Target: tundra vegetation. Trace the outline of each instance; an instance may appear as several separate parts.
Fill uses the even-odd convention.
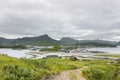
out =
[[[107,64],[111,61],[107,60],[78,60],[74,61],[69,59],[69,58],[62,59],[56,58],[40,59],[33,60],[29,59],[25,59],[25,58],[18,59],[4,55],[0,55],[0,80],[40,80],[44,77],[49,77],[49,76],[58,74],[63,71],[68,70],[72,70],[84,67],[84,66],[88,66],[90,68],[85,69],[83,72],[84,77],[88,80],[120,80],[120,68],[119,63],[116,62],[112,64]],[[73,74],[72,77],[74,77]]]

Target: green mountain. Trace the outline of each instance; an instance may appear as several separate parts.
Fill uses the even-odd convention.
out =
[[[6,39],[3,40],[3,42],[1,38],[0,40],[0,44],[3,45],[7,45],[5,44],[10,45],[20,44],[23,45],[30,45],[43,46],[47,46],[58,45],[59,43],[60,42],[51,38],[47,35],[46,34],[41,36],[35,37],[27,37],[15,39],[8,39],[10,40]]]
[[[79,41],[68,37],[63,37],[60,41],[61,45],[67,45],[65,46],[69,45],[73,45],[77,43],[79,43]]]
[[[70,46],[71,45],[75,45],[88,46],[95,46],[104,47],[108,46],[111,47],[115,47],[117,42],[113,41],[102,40],[96,39],[98,40],[77,40],[67,37],[65,37],[61,39],[60,42],[62,45]]]
[[[34,37],[27,37],[15,39],[7,39],[0,37],[0,45],[17,45],[15,44],[24,45],[30,45],[43,46],[47,46],[62,45],[66,46],[75,45],[83,45],[88,46],[86,45],[91,46],[95,45],[100,46],[114,46],[118,43],[113,41],[99,40],[77,40],[67,37],[63,37],[61,40],[57,41],[59,40],[55,40],[51,38],[46,34],[45,35]]]
[[[116,47],[116,45],[105,43],[92,42],[82,42],[84,43],[79,43],[75,44],[76,46],[87,47],[85,46],[92,47]]]
[[[12,41],[14,41],[12,39],[8,39],[1,37],[0,38],[0,45],[7,45]]]
[[[118,46],[120,46],[120,41],[117,43],[115,44]]]

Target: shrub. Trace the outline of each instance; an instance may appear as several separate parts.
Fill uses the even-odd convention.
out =
[[[111,66],[106,66],[96,67],[94,66],[92,67],[87,70],[83,71],[83,75],[85,76],[87,80],[120,80],[120,68],[119,67]]]
[[[6,66],[3,66],[4,74],[5,74],[4,79],[7,80],[38,80],[41,78],[38,76],[39,72],[37,70],[33,69],[26,68],[20,67],[16,65],[12,66],[8,65],[4,65]]]
[[[83,72],[83,73],[86,77],[88,80],[102,80],[103,72],[101,70],[94,68],[90,68],[90,69]]]

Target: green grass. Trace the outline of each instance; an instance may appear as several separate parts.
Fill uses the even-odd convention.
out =
[[[90,64],[88,69],[83,71],[83,74],[87,80],[120,80],[120,67],[118,63],[116,62],[113,64],[108,64],[108,62],[107,61],[97,60],[98,61],[93,61],[91,66]]]
[[[120,58],[120,55],[118,54],[99,54],[95,56],[99,56],[108,57],[111,57]]]
[[[71,60],[67,58],[65,59],[52,58],[44,59],[39,59],[35,60],[27,59],[21,58],[23,59],[18,59],[6,56],[7,55],[0,55],[0,80],[40,80],[43,78],[41,77],[48,76],[58,74],[63,71],[66,70],[71,70],[83,67],[84,66],[89,66],[89,68],[83,71],[83,74],[87,80],[120,80],[120,68],[117,62],[114,64],[109,64],[107,63],[111,61],[105,60],[82,60],[84,61],[79,60],[75,61],[71,61]],[[72,77],[76,77],[72,74],[71,73]]]
[[[86,60],[84,63],[78,60],[79,61],[72,61],[68,59],[60,59],[56,58],[42,59],[33,60],[29,59],[18,59],[10,57],[4,55],[0,55],[0,80],[40,80],[43,76],[47,76],[57,74],[61,72],[61,71],[68,70],[72,70],[74,69],[83,67],[84,65],[88,65],[88,63]]]

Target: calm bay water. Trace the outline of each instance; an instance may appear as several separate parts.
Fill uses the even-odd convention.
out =
[[[102,51],[103,52],[115,54],[115,53],[119,54],[120,52],[120,47],[116,47],[112,48],[91,48],[86,50],[98,51]]]
[[[0,54],[7,54],[9,56],[19,58],[23,57],[28,58],[34,57],[31,55],[25,53],[28,53],[32,50],[27,49],[21,50],[7,49],[2,49],[4,48],[0,49]],[[108,53],[116,54],[114,53],[120,54],[120,47],[115,47],[117,48],[90,48],[86,50],[102,51]]]
[[[7,54],[9,56],[19,58],[24,57],[29,58],[33,56],[31,55],[25,54],[31,51],[26,49],[22,50],[18,50],[8,49],[0,49],[0,54]]]

